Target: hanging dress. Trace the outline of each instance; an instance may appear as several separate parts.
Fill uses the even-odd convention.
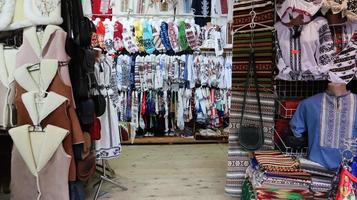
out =
[[[96,159],[108,159],[118,157],[120,153],[121,149],[119,133],[119,129],[118,118],[116,110],[114,107],[113,101],[110,97],[113,93],[113,91],[110,84],[110,80],[112,73],[111,65],[106,64],[105,59],[107,58],[102,57],[100,61],[95,64],[95,73],[101,92],[106,98],[106,108],[105,112],[99,119],[101,123],[101,139],[96,141],[95,145],[96,153]]]

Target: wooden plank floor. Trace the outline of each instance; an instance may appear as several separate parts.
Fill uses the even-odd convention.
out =
[[[152,145],[124,146],[122,154],[118,159],[112,160],[110,162],[111,167],[115,169],[118,178],[116,180],[129,188],[129,191],[122,191],[106,183],[101,193],[101,199],[116,200],[234,200],[224,195],[225,178],[227,166],[227,144],[196,144],[194,145]]]

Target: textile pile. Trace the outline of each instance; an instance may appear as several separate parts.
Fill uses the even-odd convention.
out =
[[[281,153],[277,151],[259,151],[254,153],[254,156],[251,161],[251,165],[247,170],[247,185],[252,184],[251,188],[245,186],[243,193],[245,194],[252,193],[246,190],[251,189],[255,195],[255,198],[264,200],[275,199],[327,199],[332,188],[332,179],[335,173],[332,173],[315,163],[304,159],[295,159],[295,158]]]

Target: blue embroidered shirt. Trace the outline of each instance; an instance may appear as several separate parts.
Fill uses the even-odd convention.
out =
[[[301,137],[303,133],[308,132],[309,150],[309,159],[322,165],[331,170],[336,170],[341,162],[342,156],[341,157],[342,151],[346,148],[344,145],[344,139],[357,136],[356,121],[356,112],[357,114],[356,106],[357,102],[356,95],[349,92],[342,96],[337,97],[326,92],[325,93],[321,93],[306,99],[300,103],[290,123],[291,128],[296,137]]]

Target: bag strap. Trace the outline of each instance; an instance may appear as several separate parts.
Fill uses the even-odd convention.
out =
[[[255,57],[255,53],[253,48],[252,48],[250,53],[249,60],[249,66],[248,64],[249,69],[246,80],[244,88],[243,102],[241,115],[240,126],[242,126],[243,122],[244,115],[246,106],[246,100],[248,93],[248,91],[250,87],[250,83],[251,79],[253,79],[256,93],[257,102],[258,106],[258,110],[260,119],[260,124],[262,128],[263,126],[263,121],[262,116],[261,103],[260,99],[258,83],[257,78],[256,68]]]

